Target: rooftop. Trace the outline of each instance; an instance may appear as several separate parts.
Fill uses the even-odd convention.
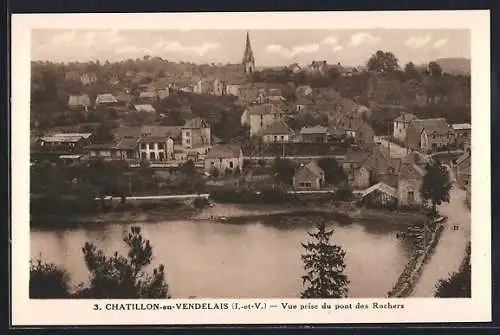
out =
[[[313,127],[303,127],[300,132],[302,134],[300,135],[311,134],[325,134],[329,131],[328,130],[326,127],[322,126],[315,126]]]
[[[409,113],[404,112],[400,114],[394,121],[399,122],[409,122],[414,120],[418,120],[418,116],[417,118],[414,114],[410,113]]]
[[[111,94],[108,93],[104,94],[99,94],[96,99],[96,103],[114,103],[118,102],[117,99]]]
[[[280,120],[278,120],[273,122],[266,127],[262,130],[262,135],[289,135],[291,132],[291,130],[286,123]]]
[[[452,127],[454,130],[470,130],[471,128],[471,124],[469,123],[463,123],[461,124],[453,124]]]
[[[241,151],[241,147],[235,145],[227,144],[221,144],[213,147],[209,150],[205,158],[207,159],[220,158],[233,158],[240,157]]]
[[[137,105],[134,105],[135,110],[140,112],[141,111],[153,113],[155,112],[155,108],[151,105],[149,104],[141,104]]]
[[[411,121],[411,126],[415,127],[418,133],[421,133],[424,128],[427,133],[438,134],[446,134],[450,132],[450,128],[444,118],[437,118],[433,119],[419,119]]]

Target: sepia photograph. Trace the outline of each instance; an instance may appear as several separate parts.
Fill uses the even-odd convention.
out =
[[[209,299],[334,299],[335,309],[352,309],[350,299],[371,299],[370,310],[404,310],[404,298],[472,298],[471,252],[478,244],[471,245],[472,156],[479,145],[472,145],[472,133],[484,131],[472,121],[472,40],[471,28],[393,28],[313,28],[267,28],[241,22],[238,28],[203,27],[105,28],[31,28],[29,50],[29,91],[24,92],[29,110],[29,165],[25,188],[29,189],[28,240],[29,260],[13,263],[13,267],[29,269],[29,300],[36,300],[135,299],[126,304],[101,304],[107,310],[153,309],[159,299],[187,299],[188,303]],[[208,309],[228,309],[227,302],[211,303]],[[151,299],[147,308],[136,299]]]

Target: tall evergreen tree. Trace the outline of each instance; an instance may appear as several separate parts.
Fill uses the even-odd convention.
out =
[[[432,214],[436,216],[437,212],[436,207],[443,202],[449,202],[449,192],[452,186],[449,173],[446,167],[441,164],[438,160],[434,159],[426,165],[426,172],[423,179],[421,190],[422,198],[432,201]]]
[[[340,298],[347,297],[349,281],[344,273],[346,266],[344,262],[345,252],[340,246],[330,244],[330,238],[334,231],[332,230],[328,231],[324,222],[318,224],[316,232],[308,232],[308,235],[314,240],[302,244],[306,252],[302,257],[307,274],[302,277],[303,281],[303,285],[308,285],[301,295],[302,298]]]

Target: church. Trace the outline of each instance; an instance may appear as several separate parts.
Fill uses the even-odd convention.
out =
[[[255,70],[255,60],[251,46],[250,39],[248,31],[247,32],[246,39],[246,43],[242,63],[244,71],[246,75],[252,74]]]

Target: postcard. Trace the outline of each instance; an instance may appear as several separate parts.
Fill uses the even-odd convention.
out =
[[[12,322],[14,326],[73,325],[287,324],[312,323],[470,322],[491,320],[490,193],[490,65],[489,11],[457,11],[86,14],[44,14],[12,15],[12,219],[11,226]]]

